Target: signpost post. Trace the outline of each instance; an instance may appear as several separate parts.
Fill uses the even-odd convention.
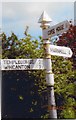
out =
[[[43,31],[45,31],[49,28],[50,24],[49,24],[52,20],[48,17],[47,13],[44,11],[41,16],[38,22],[42,24],[41,25],[43,36],[44,51],[47,66],[46,69],[46,81],[47,85],[48,97],[48,104],[49,116],[50,114],[49,118],[57,118],[57,113],[55,101],[54,92],[54,74],[52,73],[52,69],[51,54],[49,52],[50,48],[50,44],[49,37],[48,37],[46,33],[45,35],[45,32]]]

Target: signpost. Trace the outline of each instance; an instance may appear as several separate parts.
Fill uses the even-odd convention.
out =
[[[53,37],[61,34],[67,31],[68,30],[70,25],[68,21],[66,21],[68,20],[64,21],[58,24],[43,30],[43,33],[44,37],[48,38],[49,37]]]
[[[45,59],[4,59],[0,61],[1,63],[0,62],[1,66],[1,70],[42,70],[46,69],[48,64]],[[49,45],[51,46],[47,48],[46,52],[51,55],[61,56],[66,57],[71,57],[72,56],[72,52],[70,48],[66,47],[64,47],[53,45]]]
[[[57,35],[61,34],[69,29],[69,23],[68,21],[64,21],[54,26],[50,27],[50,24],[48,24],[52,21],[45,11],[44,11],[41,16],[38,22],[41,23],[42,32],[43,42],[44,49],[45,55],[45,59],[38,59],[40,58],[36,59],[3,59],[0,61],[1,67],[0,65],[2,71],[3,70],[45,70],[46,72],[46,81],[47,85],[48,97],[48,108],[50,108],[49,111],[50,118],[57,118],[57,110],[55,109],[56,107],[54,93],[54,74],[52,72],[52,68],[51,55],[54,55],[66,57],[70,57],[72,56],[72,52],[70,48],[66,47],[63,47],[54,45],[50,45],[50,40],[49,38],[54,36]]]
[[[45,63],[44,59],[4,59],[2,60],[1,61],[1,70],[44,70],[45,68]]]
[[[56,107],[54,93],[54,74],[52,72],[52,68],[51,55],[49,54],[50,50],[50,42],[48,34],[46,34],[48,29],[49,29],[50,24],[49,24],[51,21],[51,19],[48,19],[47,15],[48,14],[44,11],[41,16],[38,22],[42,24],[41,25],[43,36],[42,34],[43,40],[44,49],[46,62],[47,65],[45,73],[46,71],[46,81],[47,85],[48,97],[48,108],[51,108],[47,110],[49,111],[49,118],[57,118],[57,110],[55,109]]]
[[[48,108],[51,108],[47,110],[49,110],[49,118],[57,118],[57,112],[56,108],[57,108],[55,103],[54,90],[54,74],[52,72],[52,68],[51,55],[64,56],[62,57],[66,56],[64,57],[70,57],[72,56],[72,52],[70,48],[57,46],[53,45],[50,45],[50,37],[51,37],[64,33],[62,32],[66,32],[69,28],[69,23],[68,21],[64,21],[52,27],[51,28],[49,23],[51,22],[51,19],[47,19],[50,18],[46,16],[48,16],[46,12],[44,11],[41,16],[38,22],[41,23],[42,32],[43,36],[42,35],[43,39],[44,51],[46,55],[45,57],[47,61],[46,62],[47,65],[46,70],[46,81],[47,85],[48,97]]]
[[[69,47],[59,46],[54,45],[50,45],[50,51],[47,51],[52,55],[53,55],[65,57],[72,57],[72,52],[70,48]]]

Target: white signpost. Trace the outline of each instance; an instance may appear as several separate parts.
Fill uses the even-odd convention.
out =
[[[48,103],[49,107],[51,107],[50,111],[49,109],[50,118],[57,118],[57,110],[55,109],[56,107],[54,95],[54,74],[52,72],[52,68],[51,55],[54,55],[66,57],[70,57],[72,56],[72,52],[70,48],[66,47],[63,47],[54,45],[50,45],[50,41],[49,38],[54,36],[57,35],[61,34],[69,29],[69,23],[68,21],[64,21],[52,27],[48,27],[51,26],[48,24],[52,21],[51,20],[47,14],[45,13],[47,12],[43,12],[39,20],[39,23],[41,23],[42,32],[43,36],[43,40],[44,48],[46,55],[45,59],[3,59],[0,61],[1,67],[0,65],[2,71],[3,70],[44,70],[45,68],[46,72],[46,75],[47,89],[49,92],[48,96],[49,100],[48,98]]]
[[[68,21],[67,20],[62,22],[61,22],[58,24],[43,30],[43,34],[44,36],[43,37],[47,39],[49,37],[47,36],[52,37],[53,37],[61,34],[67,31],[68,30],[70,25]]]
[[[1,61],[1,70],[44,70],[45,68],[45,63],[44,59],[4,59],[2,60]]]
[[[47,64],[46,71],[46,81],[47,85],[48,97],[48,107],[49,107],[51,108],[47,110],[49,110],[49,117],[52,118],[57,118],[57,110],[55,109],[56,107],[54,93],[54,74],[52,72],[52,68],[51,55],[54,55],[66,57],[70,57],[72,56],[72,52],[70,48],[57,46],[53,45],[50,45],[50,38],[54,36],[59,35],[67,31],[68,30],[70,25],[68,21],[64,21],[52,27],[51,28],[49,22],[50,24],[51,20],[49,17],[46,16],[48,16],[46,12],[44,11],[41,16],[38,22],[41,23],[43,42],[44,50],[46,54],[45,58],[47,59],[46,64]]]
[[[65,57],[72,57],[72,52],[70,48],[69,47],[59,46],[54,45],[50,45],[50,48],[48,52],[52,55],[60,56]]]

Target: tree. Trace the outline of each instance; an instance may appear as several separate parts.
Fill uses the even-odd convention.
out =
[[[25,118],[32,117],[39,117],[43,114],[47,112],[41,108],[41,103],[40,98],[42,99],[40,94],[38,93],[39,91],[37,84],[39,83],[37,82],[42,80],[40,79],[39,78],[39,73],[41,77],[41,71],[37,72],[35,71],[11,71],[3,71],[2,77],[3,95],[2,99],[6,101],[4,103],[3,101],[3,106],[7,105],[6,109],[4,106],[2,109],[3,113],[2,116],[7,117],[5,118],[13,116],[14,117],[22,117],[24,116]],[[32,37],[29,35],[22,39],[18,40],[16,35],[13,33],[9,36],[11,37],[7,37],[5,33],[2,33],[2,49],[3,47],[2,53],[2,57],[6,59],[10,59],[25,58],[37,58],[38,56],[41,57],[42,55],[42,50],[38,48],[40,48],[40,46],[37,40],[33,39],[31,42]],[[19,106],[21,110],[19,110],[18,111],[18,106]],[[8,99],[8,97],[10,99],[10,103]],[[15,111],[14,109],[14,105],[15,103]],[[41,85],[39,85],[40,87],[41,89]],[[21,77],[25,76],[24,77],[24,78]],[[16,111],[16,113],[13,112]],[[27,98],[27,103],[26,101]],[[19,112],[21,111],[21,113]],[[37,74],[38,73],[38,76]],[[14,103],[13,102],[14,100]],[[39,111],[41,112],[38,112]],[[20,116],[19,114],[20,113]]]
[[[45,107],[47,104],[47,87],[45,79],[45,71],[24,71],[20,72],[16,71],[14,71],[11,73],[10,71],[6,72],[3,72],[4,79],[5,79],[5,75],[10,77],[12,81],[12,73],[13,74],[13,79],[16,81],[13,83],[15,87],[11,88],[14,93],[15,94],[20,91],[20,88],[22,88],[25,92],[25,87],[26,83],[25,82],[21,82],[25,85],[20,86],[22,87],[19,87],[21,83],[20,80],[19,75],[21,76],[25,75],[26,76],[20,79],[22,79],[28,81],[28,87],[30,83],[30,87],[28,92],[31,99],[30,103],[29,101],[27,102],[31,105],[28,105],[28,114],[25,112],[26,113],[24,116],[25,118],[26,114],[27,114],[28,117],[35,117],[48,118],[48,112],[46,107]],[[69,60],[65,59],[61,57],[52,56],[53,71],[55,75],[55,89],[56,101],[58,108],[58,116],[60,118],[67,118],[69,111],[68,107],[66,106],[69,106],[68,102],[69,100],[69,103],[72,103],[73,100],[73,104],[69,107],[73,108],[72,107],[74,108],[69,110],[73,113],[74,113],[75,96],[74,91],[75,86],[73,82],[75,79],[75,74],[73,70],[72,72],[73,67],[72,66],[72,62]],[[19,40],[18,39],[18,38],[13,32],[10,37],[6,37],[6,34],[4,33],[2,33],[2,49],[3,47],[2,55],[3,59],[5,58],[9,59],[26,58],[44,58],[43,49],[43,41],[41,37],[39,37],[40,39],[38,43],[38,40],[34,38],[30,35],[29,34],[23,38]],[[23,93],[21,91],[20,95],[18,95],[19,100],[22,101],[24,100],[25,103],[25,98]],[[72,113],[71,117],[69,113],[69,118],[75,118],[75,115],[73,114]],[[61,110],[59,107],[63,107],[62,108]],[[65,107],[65,109],[63,109],[64,105]],[[16,76],[18,77],[14,78]],[[22,111],[24,112],[26,110]],[[29,76],[28,78],[26,77]],[[71,88],[71,92],[70,90]],[[66,112],[67,110],[67,114]],[[10,73],[10,76],[9,75]],[[7,79],[8,81],[8,78]],[[11,82],[10,83],[11,85]],[[25,107],[24,108],[25,110]]]
[[[76,67],[76,61],[75,63],[76,59],[76,26],[75,26],[71,24],[69,30],[65,33],[63,33],[60,37],[59,35],[59,40],[57,41],[57,45],[63,46],[67,46],[71,48],[73,52],[73,54],[72,59],[74,64],[73,65],[75,69]]]
[[[73,111],[76,105],[75,102],[76,98],[75,95],[75,91],[74,93],[75,89],[75,81],[76,77],[75,76],[76,72],[75,67],[76,69],[76,26],[72,25],[72,24],[71,22],[69,30],[65,33],[63,33],[63,34],[59,36],[59,40],[57,41],[57,45],[61,46],[65,46],[70,47],[73,52],[72,58],[70,60],[73,62],[72,67],[73,65],[72,71],[73,69],[74,74],[71,74],[69,79],[69,75],[68,74],[68,78],[70,81],[69,80],[70,84],[65,88],[68,88],[69,91],[72,90],[70,93],[71,94],[67,94],[69,95],[68,99],[66,99],[67,103],[66,101],[66,106],[67,110],[63,110],[63,114],[66,114],[64,115],[66,119],[67,118],[70,117],[71,119],[72,115],[73,117],[75,113]],[[69,107],[68,105],[69,104],[72,106],[74,107]],[[68,111],[67,113],[65,112]],[[70,74],[70,71],[69,72]]]
[[[18,37],[13,33],[12,32],[11,36],[7,37],[5,33],[2,33],[2,58],[7,58],[5,59],[9,58],[7,59],[12,59],[16,58],[19,54],[19,48],[18,50],[19,46],[18,48],[20,42],[18,41]]]

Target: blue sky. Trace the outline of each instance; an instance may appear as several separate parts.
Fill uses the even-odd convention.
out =
[[[49,16],[52,20],[51,24],[49,25],[51,26],[56,24],[65,20],[69,20],[74,19],[74,2],[4,2],[6,1],[2,2],[2,31],[3,31],[8,35],[10,35],[11,32],[14,32],[19,38],[24,37],[24,34],[23,34],[26,27],[27,26],[29,26],[28,34],[29,33],[33,36],[37,38],[40,35],[42,35],[40,27],[40,23],[39,25],[38,20],[44,10],[46,11]]]

